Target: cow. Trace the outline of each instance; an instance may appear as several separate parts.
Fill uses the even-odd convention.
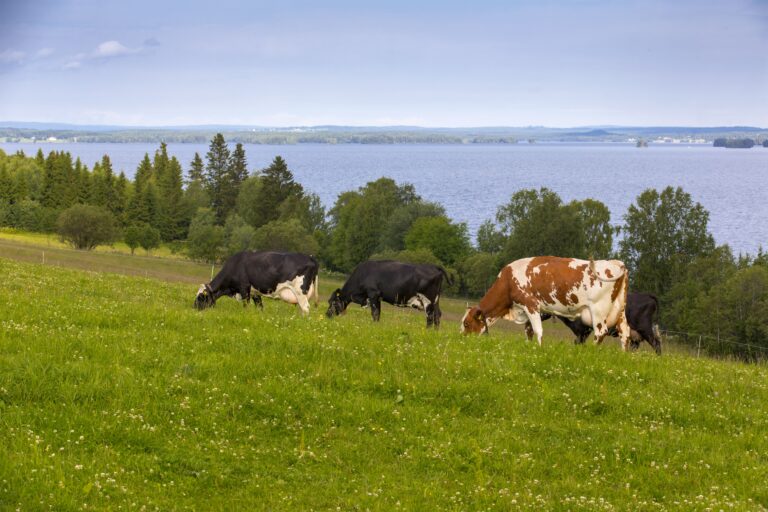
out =
[[[625,315],[628,273],[623,262],[616,260],[585,260],[547,256],[518,259],[504,267],[491,287],[476,307],[468,308],[462,320],[461,333],[486,333],[491,325],[501,317],[522,324],[529,322],[540,346],[542,341],[542,312],[570,319],[580,318],[582,322],[593,327],[596,343],[601,343],[612,327],[616,326],[624,351],[628,350],[630,330]]]
[[[633,350],[637,349],[642,341],[648,342],[654,349],[657,354],[661,356],[662,348],[661,337],[655,319],[658,313],[659,307],[657,297],[653,294],[637,292],[628,292],[626,306],[626,316],[630,331],[631,346]],[[583,344],[592,331],[592,327],[583,323],[579,318],[573,319],[558,317],[573,333],[576,337],[575,343]],[[532,339],[533,333],[530,323],[526,323],[526,332],[528,339]],[[608,333],[613,336],[618,336],[616,330],[612,328]],[[542,313],[542,320],[547,320],[552,315]]]
[[[242,251],[228,258],[220,271],[211,282],[200,286],[194,304],[199,310],[214,306],[218,298],[222,296],[234,297],[239,300],[244,299],[244,307],[252,298],[254,304],[262,308],[261,296],[266,296],[297,305],[304,314],[309,314],[309,300],[314,298],[316,305],[318,301],[318,263],[314,257],[298,253]]]
[[[344,312],[350,303],[370,306],[373,321],[380,321],[381,301],[400,307],[412,307],[426,312],[427,327],[433,326],[439,328],[441,313],[439,301],[444,276],[449,285],[451,281],[446,271],[440,266],[429,264],[413,264],[387,260],[370,260],[358,265],[342,287],[334,291],[329,298],[329,305],[326,315],[331,318]]]

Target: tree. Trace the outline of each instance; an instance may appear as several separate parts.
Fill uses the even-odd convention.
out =
[[[682,188],[667,187],[660,193],[653,189],[647,189],[638,196],[635,204],[630,205],[624,219],[622,230],[623,237],[620,243],[620,256],[630,270],[630,281],[633,289],[653,293],[662,299],[673,283],[676,274],[698,257],[711,253],[715,246],[713,237],[707,230],[709,215],[701,204],[693,202],[690,195],[684,192]]]
[[[251,176],[245,180],[241,186],[237,197],[236,208],[238,215],[253,227],[261,225],[261,221],[260,212],[254,207],[260,200],[262,183],[259,176]]]
[[[379,251],[392,250],[400,251],[406,247],[405,240],[406,235],[413,225],[416,220],[425,217],[446,217],[444,208],[437,203],[417,200],[394,211],[387,222],[381,230],[379,241]]]
[[[114,217],[106,208],[89,205],[75,205],[60,213],[57,224],[58,232],[62,240],[79,249],[90,250],[99,245],[112,243],[116,239],[117,231]]]
[[[164,171],[158,177],[157,184],[159,193],[158,198],[158,225],[163,241],[176,240],[183,237],[185,212],[183,203],[182,168],[176,157],[163,161]]]
[[[498,258],[495,254],[479,252],[466,258],[460,265],[459,269],[461,277],[463,291],[472,296],[482,296],[496,279],[499,272]]]
[[[187,254],[193,259],[210,263],[217,261],[221,255],[224,238],[224,228],[215,224],[216,220],[216,216],[212,209],[204,208],[200,208],[197,212],[190,225],[187,241]]]
[[[143,226],[141,225],[133,224],[124,229],[123,234],[123,239],[126,244],[131,250],[131,255],[133,255],[136,248],[140,246],[140,242]]]
[[[537,191],[532,189],[522,190],[515,193],[508,204],[500,207],[497,214],[497,220],[501,226],[501,233],[509,234],[501,254],[501,262],[508,262],[528,256],[554,256],[582,258],[586,257],[584,230],[580,214],[573,205],[563,205],[561,198],[554,192],[545,187]]]
[[[224,254],[231,255],[244,250],[251,249],[254,245],[255,230],[249,225],[236,213],[232,213],[227,219],[224,228]]]
[[[303,187],[294,181],[293,173],[288,169],[286,162],[280,156],[276,156],[270,166],[260,171],[259,175],[260,186],[255,201],[248,206],[254,211],[250,216],[255,222],[253,226],[257,228],[280,217],[280,205],[289,198],[301,199],[304,194]]]
[[[357,191],[351,191],[340,194],[334,206],[330,211],[331,237],[328,249],[328,258],[332,267],[347,271],[376,252],[380,244],[381,226],[387,224],[395,211],[420,200],[411,184],[399,185],[391,178],[381,178],[373,182],[368,183]]]
[[[577,212],[581,220],[581,225],[584,232],[585,243],[584,252],[588,257],[595,259],[606,259],[612,256],[613,248],[613,234],[615,230],[610,223],[610,212],[606,205],[599,201],[592,199],[586,199],[581,201],[572,201],[569,206]]]
[[[254,235],[253,244],[254,248],[258,250],[266,250],[300,252],[311,255],[316,255],[319,250],[318,244],[314,237],[305,229],[297,219],[290,219],[286,220],[275,220],[257,229]]]
[[[495,225],[491,220],[487,220],[482,223],[478,229],[477,238],[477,246],[479,251],[485,253],[498,253],[503,249],[506,238],[504,234],[498,230],[497,230]]]
[[[415,221],[405,237],[405,242],[407,250],[415,250],[421,248],[429,249],[441,261],[449,265],[453,265],[466,257],[471,250],[466,224],[462,223],[458,224],[452,224],[448,218],[442,217],[421,217]]]
[[[206,184],[211,201],[211,205],[216,215],[217,222],[221,223],[225,220],[230,198],[226,195],[231,193],[228,181],[228,173],[230,153],[225,140],[221,133],[217,133],[211,141],[207,155],[206,176]]]
[[[154,249],[160,246],[161,240],[161,234],[159,230],[145,223],[141,230],[139,243],[144,250],[149,254],[150,250]]]
[[[184,191],[182,200],[183,218],[183,231],[187,230],[192,218],[200,208],[207,208],[210,204],[210,199],[205,182],[205,170],[203,162],[198,153],[195,153],[188,172],[187,185]]]

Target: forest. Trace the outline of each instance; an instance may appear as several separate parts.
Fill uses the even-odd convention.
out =
[[[197,261],[220,262],[229,255],[244,249],[296,251],[316,255],[325,270],[346,273],[366,259],[395,259],[412,262],[431,262],[445,266],[454,277],[451,294],[473,298],[481,297],[503,265],[518,258],[535,255],[553,255],[586,258],[619,258],[630,268],[631,289],[656,294],[661,302],[660,325],[668,330],[707,335],[718,341],[706,345],[707,352],[750,360],[762,358],[768,349],[768,255],[761,249],[755,255],[736,254],[726,245],[717,245],[708,228],[709,213],[682,188],[644,189],[621,217],[621,225],[611,225],[611,211],[596,197],[567,202],[548,188],[517,190],[478,230],[474,242],[466,225],[450,219],[441,205],[424,199],[413,186],[384,177],[340,194],[329,208],[294,179],[288,163],[278,155],[267,168],[249,171],[243,144],[229,145],[222,134],[215,135],[205,156],[196,155],[186,168],[161,143],[153,155],[145,154],[132,180],[114,170],[107,154],[91,167],[65,152],[0,154],[0,227],[55,234],[82,250],[119,241],[148,253],[164,243],[173,251]]]

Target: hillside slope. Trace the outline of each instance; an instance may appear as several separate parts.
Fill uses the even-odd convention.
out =
[[[263,312],[223,299],[215,309],[199,313],[191,307],[191,285],[0,260],[0,509],[80,509],[315,510],[423,510],[542,509],[557,510],[760,509],[768,506],[768,371],[766,367],[676,356],[622,353],[613,346],[534,345],[499,331],[483,337],[462,338],[450,322],[439,333],[425,331],[422,316],[394,310],[373,326],[366,310],[355,309],[331,322],[315,309],[307,320],[286,304],[266,300]]]

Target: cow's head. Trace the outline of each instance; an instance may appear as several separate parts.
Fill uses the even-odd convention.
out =
[[[488,324],[486,315],[476,306],[467,309],[461,323],[461,328],[460,332],[463,334],[477,333],[478,334],[488,334]]]
[[[199,311],[208,307],[213,307],[215,304],[215,298],[213,292],[208,284],[204,284],[200,286],[194,302],[194,305]]]
[[[346,309],[348,302],[344,300],[343,295],[341,289],[336,289],[331,295],[328,300],[329,306],[326,315],[329,318],[342,314]]]

